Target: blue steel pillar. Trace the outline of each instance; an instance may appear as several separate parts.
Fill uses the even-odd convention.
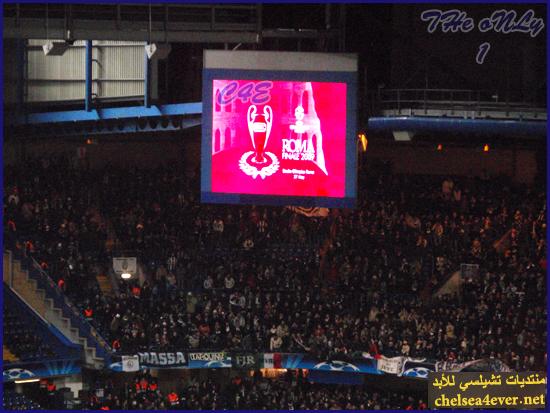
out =
[[[92,40],[86,40],[85,61],[85,110],[89,112],[92,110]]]
[[[144,106],[148,108],[151,106],[150,97],[150,76],[151,68],[150,59],[149,59],[146,51],[144,51]]]

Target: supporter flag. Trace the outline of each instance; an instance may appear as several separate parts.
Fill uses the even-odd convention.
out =
[[[139,371],[139,357],[136,355],[132,356],[122,356],[122,371],[127,372],[132,372]]]
[[[262,363],[262,367],[265,368],[282,368],[282,354],[280,353],[264,353],[263,356]]]
[[[329,209],[327,208],[313,207],[307,208],[305,207],[287,206],[288,209],[294,212],[304,215],[308,217],[327,217],[329,213]]]
[[[403,365],[405,361],[405,357],[400,356],[396,357],[388,358],[384,356],[380,356],[377,361],[377,369],[386,373],[397,375],[402,371]]]
[[[118,275],[125,273],[135,274],[137,271],[137,257],[113,257],[113,268],[114,272]]]
[[[435,371],[452,372],[511,372],[512,370],[503,362],[497,359],[479,359],[460,363],[445,361],[437,362],[435,366]]]
[[[503,236],[493,243],[493,246],[497,252],[502,254],[503,253],[508,249],[510,248],[510,236],[512,232],[512,230],[508,230]]]

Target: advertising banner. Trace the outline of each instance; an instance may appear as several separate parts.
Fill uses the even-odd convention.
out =
[[[305,369],[332,372],[383,374],[377,367],[377,360],[359,358],[351,360],[329,360],[325,361],[308,354],[274,353],[235,353],[231,355],[224,352],[195,352],[191,353],[175,352],[141,352],[134,356],[122,356],[108,367],[113,371],[136,371],[129,369],[158,368],[236,368],[245,369],[270,368]],[[390,361],[389,366],[394,362]],[[396,367],[387,367],[391,369]]]
[[[41,378],[77,374],[81,372],[80,360],[66,359],[68,360],[55,360],[36,362],[12,363],[3,365],[3,380],[4,382],[37,378]]]
[[[147,352],[139,352],[135,355],[125,355],[111,358],[113,362],[108,366],[112,371],[123,372],[137,371],[141,369],[158,368],[187,368],[188,366],[187,355],[183,352],[162,352],[151,351]]]
[[[322,361],[309,354],[289,354],[283,353],[281,364],[282,368],[295,369],[304,369],[325,371],[338,372],[350,372],[376,374],[382,374],[382,372],[378,370],[376,360],[374,359],[364,359],[360,358],[349,361],[338,360]]]
[[[139,362],[140,366],[145,367],[151,368],[166,367],[172,368],[185,367],[187,366],[187,360],[184,352],[138,352]]]
[[[236,353],[231,355],[232,366],[233,368],[253,370],[259,367],[257,354],[253,353]]]
[[[430,359],[399,356],[391,358],[379,355],[375,358],[366,353],[360,356],[343,359],[322,360],[310,354],[292,353],[261,353],[239,352],[230,354],[225,352],[140,352],[135,355],[118,356],[109,366],[111,370],[121,372],[131,372],[146,368],[189,368],[193,369],[208,368],[232,368],[248,370],[267,368],[305,369],[313,371],[375,374],[391,374],[403,377],[417,378],[427,380],[430,373],[439,372],[510,372],[510,368],[500,360],[494,359],[482,359],[459,363],[447,361],[439,362]],[[9,371],[4,367],[4,379],[9,381],[11,377],[31,377],[32,371],[28,372],[24,369],[13,369]],[[71,373],[56,373],[60,374],[73,374]]]
[[[188,353],[189,362],[188,367],[191,368],[227,368],[232,367],[232,361],[231,356],[224,352],[203,352],[199,353]]]

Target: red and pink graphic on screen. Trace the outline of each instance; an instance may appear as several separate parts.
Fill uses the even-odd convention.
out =
[[[346,83],[251,80],[213,80],[212,164],[212,192],[250,194],[299,196],[345,197],[346,111]]]

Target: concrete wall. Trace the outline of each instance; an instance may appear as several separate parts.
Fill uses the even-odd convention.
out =
[[[60,389],[66,387],[70,389],[76,399],[79,395],[79,391],[83,389],[83,383],[81,374],[75,374],[75,375],[60,377],[54,379],[53,381],[59,390]]]

